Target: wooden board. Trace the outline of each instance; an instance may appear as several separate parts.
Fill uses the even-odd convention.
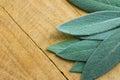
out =
[[[65,0],[0,0],[1,12],[3,12],[0,17],[0,22],[3,21],[5,22],[0,24],[0,35],[1,33],[0,39],[1,43],[0,47],[1,51],[0,54],[4,54],[7,56],[11,56],[4,58],[0,57],[0,59],[3,63],[2,62],[3,67],[1,68],[0,69],[1,75],[5,75],[0,79],[7,80],[3,77],[9,76],[8,78],[9,80],[13,78],[16,80],[31,80],[80,80],[80,75],[76,73],[70,73],[69,70],[70,69],[73,62],[62,60],[63,59],[57,57],[52,53],[46,51],[47,46],[51,45],[50,44],[72,37],[57,31],[55,28],[58,25],[66,21],[67,20],[74,18],[81,15],[87,14],[83,11],[75,7],[70,4]],[[120,65],[118,64],[115,68],[111,70],[107,73],[96,80],[120,80],[119,73],[120,75]],[[10,69],[14,74],[10,74],[3,69],[7,67],[9,71]],[[20,79],[19,76],[23,76]],[[5,59],[10,59],[10,62],[9,60]],[[1,73],[4,72],[5,74]],[[9,67],[10,64],[11,67]],[[6,51],[5,53],[3,52]]]
[[[1,7],[0,9],[0,80],[66,80],[65,78],[47,57],[33,42],[15,23]],[[56,77],[57,76],[59,77]]]

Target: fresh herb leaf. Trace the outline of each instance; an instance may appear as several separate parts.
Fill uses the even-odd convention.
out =
[[[66,50],[66,47],[70,46],[72,44],[76,43],[80,41],[79,39],[66,39],[68,40],[64,40],[60,42],[50,45],[47,49],[48,50],[53,52],[57,54],[64,50],[65,48]]]
[[[81,39],[94,40],[101,40],[101,41],[105,39],[112,34],[119,30],[120,30],[120,28],[118,28],[116,29],[110,30],[105,32],[93,35],[82,37],[78,37],[77,35],[77,38]]]
[[[120,60],[120,30],[118,31],[110,36],[111,37],[106,38],[99,46],[95,51],[89,58],[84,68],[81,80],[92,80],[100,76],[105,73],[117,64]]]
[[[96,41],[82,40],[84,41],[80,41],[76,43],[72,44],[65,49],[61,51],[61,52],[57,54],[58,56],[67,60],[80,61],[87,61],[90,56],[95,50],[101,42],[102,41]]]
[[[77,36],[90,35],[98,33],[104,32],[108,30],[115,29],[113,28],[118,28],[118,27],[120,24],[120,11],[99,11],[97,12],[93,12],[95,13],[88,14],[84,16],[81,16],[79,17],[66,22],[58,26],[57,27],[58,30],[71,35]]]
[[[85,65],[85,62],[75,62],[70,70],[70,72],[81,73],[82,73],[83,70]]]
[[[101,41],[97,41],[83,40],[81,41],[77,39],[67,39],[69,40],[65,40],[52,45],[48,47],[48,50],[53,52],[57,54],[56,55],[67,60],[80,61],[86,61],[89,57],[95,50],[97,46],[101,43]]]
[[[80,8],[89,12],[101,11],[106,10],[113,10],[120,11],[120,0],[88,0],[90,1],[86,0],[68,0],[69,2],[75,5]]]

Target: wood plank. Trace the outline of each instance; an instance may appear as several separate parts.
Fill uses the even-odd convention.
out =
[[[69,19],[79,16],[80,14],[74,10],[74,8],[64,0],[11,0],[13,1],[7,0],[3,0],[2,5],[14,19],[27,34],[33,39],[36,43],[50,58],[69,80],[79,80],[80,77],[79,74],[71,73],[69,71],[70,67],[71,69],[72,62],[66,61],[61,59],[57,57],[53,54],[49,52],[46,51],[47,46],[55,42],[57,42],[64,39],[69,38],[69,36],[64,34],[57,31],[56,32],[55,26]],[[81,14],[85,12],[81,11]]]
[[[56,65],[65,75],[69,80],[79,80],[79,75],[77,74],[72,73],[68,72],[72,64],[72,62],[63,60],[57,57],[53,54],[49,52],[46,51],[46,47],[53,43],[57,42],[64,39],[71,37],[69,36],[64,34],[57,31],[56,31],[55,27],[61,23],[66,21],[67,20],[71,19],[80,15],[84,15],[86,13],[81,10],[78,10],[78,9],[72,6],[65,0],[11,0],[13,1],[7,0],[3,0],[1,4],[13,18],[20,26],[33,40],[48,56]],[[118,74],[120,74],[120,67],[119,63],[116,67],[103,76],[98,79],[99,80],[119,80],[120,78]]]
[[[31,40],[18,26],[9,16],[5,11],[4,9],[0,8],[0,80],[66,80],[66,79],[61,73],[48,58]]]

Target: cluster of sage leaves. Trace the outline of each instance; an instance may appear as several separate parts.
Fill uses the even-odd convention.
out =
[[[81,80],[93,80],[104,74],[114,67],[120,60],[120,0],[68,0],[69,2],[78,7],[88,12],[93,12],[82,16],[81,16],[65,22],[62,24],[57,26],[57,30],[58,30],[64,33],[74,36],[74,38],[65,40],[51,45],[47,48],[48,50],[53,52],[58,56],[64,59],[69,60],[75,61],[75,62],[70,70],[72,72],[82,73]]]

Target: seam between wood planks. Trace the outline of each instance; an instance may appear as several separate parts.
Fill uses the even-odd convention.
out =
[[[81,9],[81,11],[80,13],[79,11],[80,9],[78,6],[72,4],[72,3],[65,1],[65,4],[71,7],[77,15],[82,16],[82,13],[81,15],[82,10],[84,13],[85,11]],[[68,5],[68,3],[69,3],[69,4]]]
[[[80,9],[78,7],[73,5],[73,4],[70,3],[68,4],[68,2],[65,1],[65,4],[69,6],[76,12],[77,15],[81,16],[82,14],[80,12],[79,13],[77,9]],[[76,8],[78,8],[76,9]]]
[[[77,6],[75,9],[73,5],[71,5],[72,7],[75,11],[76,12],[80,15],[79,16],[83,15],[79,12],[78,11],[76,8],[78,8]]]
[[[30,39],[38,48],[39,49],[44,53],[44,54],[52,63],[58,70],[59,72],[60,70],[60,72],[66,80],[69,80],[67,77],[58,67],[52,60],[44,51],[45,50],[42,50],[39,46],[31,37],[32,36],[28,36],[30,35],[26,32],[24,30],[15,20],[9,13],[5,8],[0,5],[0,6],[8,15],[14,22],[25,34],[26,35],[30,38]]]

